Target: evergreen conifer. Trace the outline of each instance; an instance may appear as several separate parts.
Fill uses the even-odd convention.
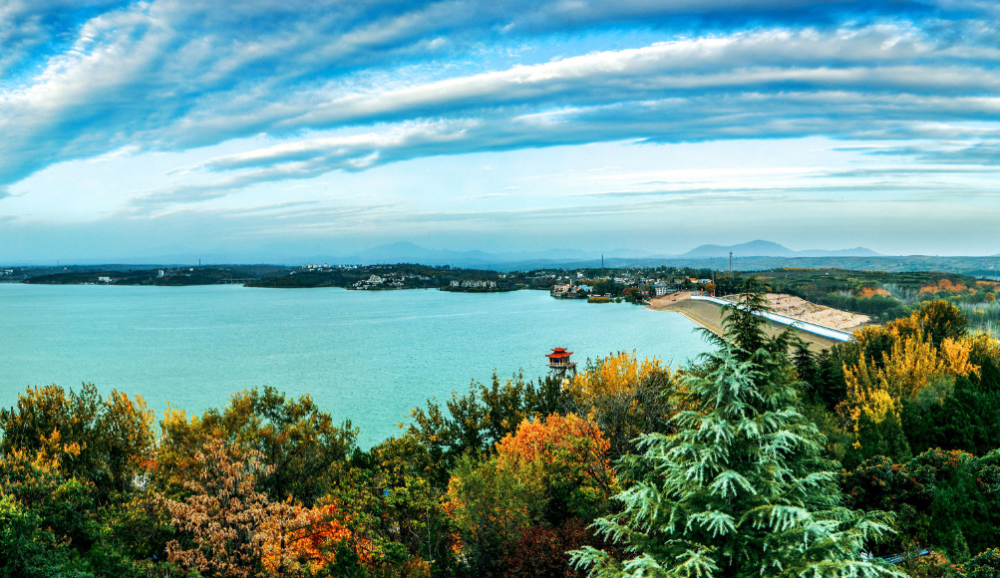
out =
[[[629,558],[623,561],[589,546],[571,553],[574,563],[595,578],[628,576],[699,577],[787,576],[838,577],[905,576],[882,561],[862,559],[862,549],[891,533],[888,515],[878,511],[863,513],[844,508],[837,480],[840,464],[822,457],[824,438],[815,426],[799,412],[794,368],[787,356],[790,333],[769,338],[764,331],[765,320],[756,314],[768,309],[760,289],[750,281],[740,306],[731,307],[718,353],[710,354],[703,366],[691,372],[685,383],[695,407],[674,417],[677,434],[650,433],[640,437],[641,454],[625,456],[618,465],[628,487],[615,497],[622,504],[619,512],[594,523],[600,533],[624,546]]]

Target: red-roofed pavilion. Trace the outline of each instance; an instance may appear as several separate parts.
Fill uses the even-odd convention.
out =
[[[570,352],[565,348],[558,347],[553,349],[552,353],[545,355],[549,360],[550,375],[554,377],[565,377],[567,372],[571,372],[574,376],[576,373],[576,363],[571,361],[571,356],[574,352]]]

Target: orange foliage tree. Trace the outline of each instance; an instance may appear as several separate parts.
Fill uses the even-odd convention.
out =
[[[610,444],[604,437],[597,425],[574,414],[564,416],[553,414],[542,420],[531,421],[525,420],[519,426],[515,435],[508,435],[496,445],[498,466],[515,471],[527,468],[532,464],[538,462],[551,466],[559,462],[572,463],[593,486],[606,494],[614,483],[614,475],[608,459]]]
[[[870,298],[876,296],[880,296],[891,297],[889,291],[883,288],[865,287],[860,288],[857,293],[859,298]]]
[[[960,282],[952,282],[950,279],[942,278],[935,284],[928,285],[921,288],[919,294],[922,295],[933,295],[941,292],[958,294],[966,292],[970,289],[966,285]]]
[[[262,559],[263,567],[272,574],[291,574],[301,569],[308,575],[314,574],[335,563],[337,551],[341,545],[349,545],[352,541],[352,532],[341,523],[342,512],[335,504],[329,504],[299,511],[301,515],[295,524],[281,524],[282,519],[271,518],[267,523],[270,527],[265,529],[269,539],[262,547],[263,555]],[[360,548],[356,551],[361,562],[368,562],[367,548]]]
[[[616,486],[614,473],[609,464],[609,443],[594,423],[574,415],[550,415],[545,420],[523,421],[515,434],[507,436],[496,444],[496,455],[478,464],[468,458],[461,460],[449,484],[445,507],[460,531],[463,547],[477,571],[488,572],[521,537],[527,529],[538,525],[559,526],[571,519],[578,518],[589,521],[601,514]]]
[[[254,487],[258,478],[267,475],[273,467],[262,464],[260,453],[253,450],[244,452],[213,437],[195,454],[199,465],[199,481],[185,483],[186,488],[193,493],[182,502],[159,497],[172,519],[171,523],[182,535],[166,545],[169,560],[188,570],[195,570],[204,574],[240,578],[299,575],[303,570],[295,559],[295,551],[287,547],[287,536],[309,526],[312,521],[307,511],[286,501],[272,502]],[[270,571],[264,566],[267,559],[274,570]]]

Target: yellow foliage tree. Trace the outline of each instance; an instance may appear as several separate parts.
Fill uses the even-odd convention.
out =
[[[634,350],[632,353],[622,352],[600,359],[588,366],[586,370],[575,376],[566,391],[575,396],[592,399],[604,396],[633,392],[641,381],[656,372],[663,371],[669,372],[658,359],[648,359],[638,360]]]
[[[633,440],[644,433],[669,431],[669,421],[678,410],[686,408],[684,391],[677,383],[677,375],[657,359],[639,359],[634,352],[621,352],[592,362],[565,387],[571,412],[583,416],[597,425],[611,444],[611,457],[616,458],[633,450]]]
[[[871,328],[860,331],[855,335],[862,347],[857,362],[852,365],[844,364],[844,372],[847,388],[847,398],[840,409],[848,416],[857,436],[862,415],[867,416],[873,423],[880,423],[889,417],[898,418],[902,400],[912,400],[942,378],[954,379],[959,376],[979,375],[979,367],[972,362],[973,350],[985,347],[980,337],[945,338],[936,348],[930,337],[925,335],[918,321],[919,317],[915,316],[891,323],[885,329]],[[865,356],[866,345],[887,334],[892,340],[891,350],[883,352],[880,365]]]

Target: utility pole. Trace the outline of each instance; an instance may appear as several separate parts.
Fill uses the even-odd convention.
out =
[[[733,264],[732,266],[733,253],[731,250],[729,253],[729,276],[731,281],[733,277]]]

